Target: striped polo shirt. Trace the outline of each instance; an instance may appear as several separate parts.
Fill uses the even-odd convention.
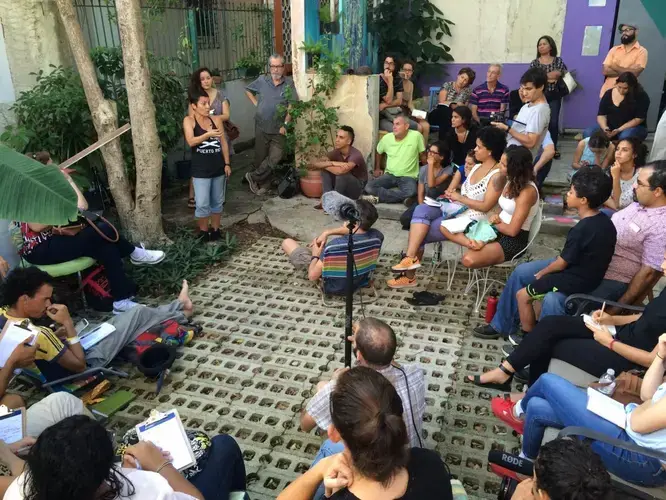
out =
[[[506,104],[507,109],[509,104],[510,90],[508,87],[498,82],[494,91],[490,92],[486,81],[484,83],[476,87],[472,93],[469,100],[469,105],[477,105],[477,113],[479,117],[488,118],[492,112],[499,112],[502,104]]]

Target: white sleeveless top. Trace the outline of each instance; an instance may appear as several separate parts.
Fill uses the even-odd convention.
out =
[[[627,420],[626,433],[635,443],[641,446],[666,453],[666,428],[649,433],[639,433],[633,430],[631,424],[631,418],[633,410],[639,406],[635,402],[626,406],[625,411],[627,414]],[[658,402],[666,395],[666,383],[659,385],[651,400],[654,405]],[[666,464],[663,460],[662,464]]]
[[[490,181],[492,177],[500,172],[499,168],[492,169],[480,181],[475,184],[472,184],[471,179],[474,174],[481,166],[481,164],[477,164],[472,169],[461,188],[461,195],[476,201],[483,201]],[[476,210],[470,209],[459,215],[471,218],[473,220],[478,220],[487,219],[487,213]]]
[[[498,203],[501,209],[499,216],[503,223],[508,224],[511,222],[516,206],[515,199],[511,199],[504,196],[505,187],[499,199]],[[537,193],[537,199],[533,206],[530,209],[527,217],[521,227],[521,230],[529,231],[533,220],[537,212],[539,205],[539,194],[537,186],[534,182],[529,182],[529,185],[533,186]]]

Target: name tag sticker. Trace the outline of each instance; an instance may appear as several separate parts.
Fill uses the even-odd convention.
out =
[[[636,233],[640,232],[641,228],[636,224],[632,222],[629,227],[630,227],[631,230]]]

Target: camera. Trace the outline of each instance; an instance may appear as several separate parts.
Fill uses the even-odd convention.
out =
[[[506,116],[504,112],[494,112],[490,114],[489,121],[492,122],[505,123],[506,119]]]

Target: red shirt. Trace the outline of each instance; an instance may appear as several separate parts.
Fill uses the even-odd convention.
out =
[[[361,152],[357,149],[350,146],[348,155],[345,157],[339,150],[335,149],[329,152],[327,156],[329,160],[336,162],[354,163],[354,166],[350,172],[353,176],[362,181],[368,181],[368,172],[366,166],[365,160]]]

